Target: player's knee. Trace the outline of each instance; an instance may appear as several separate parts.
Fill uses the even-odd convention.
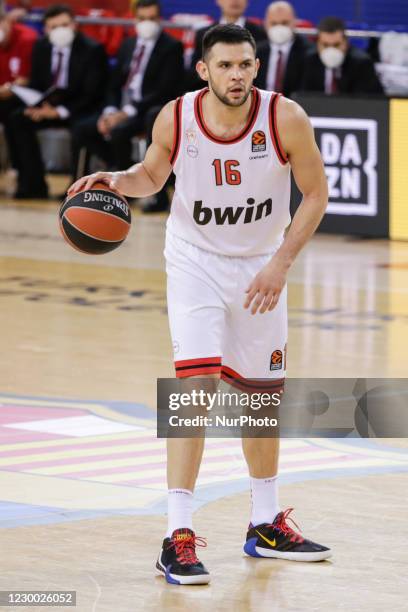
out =
[[[216,393],[220,382],[221,374],[219,373],[213,373],[215,374],[199,375],[185,377],[181,379],[181,388],[183,392],[189,394],[193,397],[194,394],[200,394],[202,391],[206,394],[212,394]]]
[[[182,379],[182,387],[184,388],[193,390],[194,389],[199,390],[201,389],[207,392],[212,392],[217,389],[221,378],[221,373],[212,373],[214,374],[200,375],[195,375],[186,377]]]

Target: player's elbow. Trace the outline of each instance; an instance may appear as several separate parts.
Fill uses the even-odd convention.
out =
[[[155,176],[151,177],[151,193],[147,194],[149,195],[153,195],[158,193],[165,187],[167,180],[168,179],[164,179],[161,177],[153,177]]]
[[[324,176],[321,180],[316,182],[310,190],[303,190],[303,201],[313,208],[317,214],[321,214],[323,216],[326,210],[328,203],[328,188],[326,180]]]
[[[313,186],[311,196],[316,202],[324,211],[327,207],[329,195],[328,188],[328,184],[323,165],[322,165],[318,176]]]
[[[155,168],[148,168],[146,164],[142,162],[142,166],[144,173],[146,192],[146,196],[154,195],[162,190],[166,183],[169,175],[162,172],[155,172]]]

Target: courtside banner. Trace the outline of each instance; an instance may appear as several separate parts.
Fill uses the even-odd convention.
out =
[[[388,237],[389,233],[389,100],[380,98],[362,98],[334,97],[298,94],[295,99],[307,112],[314,128],[316,140],[324,162],[329,191],[329,202],[326,214],[320,226],[319,231],[377,237]],[[296,210],[300,200],[299,191],[294,187],[292,195],[292,211]]]
[[[199,378],[157,379],[157,434],[159,438],[172,437],[263,437],[386,438],[397,438],[408,437],[408,379],[296,379],[292,378],[275,382],[270,379],[251,379],[249,389],[247,381],[238,380],[233,383]]]
[[[404,99],[396,99],[390,101],[390,238],[396,240],[408,240],[408,208],[407,204],[408,182],[407,162],[408,142],[408,100]]]

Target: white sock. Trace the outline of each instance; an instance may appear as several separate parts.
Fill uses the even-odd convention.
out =
[[[251,493],[251,500],[252,504],[251,513],[251,523],[254,526],[264,523],[272,523],[277,514],[280,512],[278,501],[278,490],[277,475],[267,478],[256,478],[250,477]]]
[[[193,493],[189,490],[177,488],[168,490],[168,527],[166,537],[171,537],[172,533],[177,529],[184,528],[192,529],[192,511]]]

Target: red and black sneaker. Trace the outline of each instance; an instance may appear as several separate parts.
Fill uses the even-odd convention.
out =
[[[194,532],[190,529],[176,529],[170,538],[165,538],[163,542],[162,549],[156,564],[156,568],[161,575],[164,575],[168,583],[185,585],[194,584],[207,584],[211,581],[209,573],[197,557],[195,551],[196,545],[205,547],[207,545],[204,539],[196,536]]]
[[[309,562],[320,561],[331,557],[331,549],[304,538],[287,524],[286,520],[289,518],[296,527],[300,529],[289,515],[294,508],[290,508],[282,512],[278,513],[272,524],[265,523],[255,526],[249,525],[246,542],[244,546],[244,552],[249,555],[255,557],[268,557],[296,561],[305,561]]]

